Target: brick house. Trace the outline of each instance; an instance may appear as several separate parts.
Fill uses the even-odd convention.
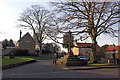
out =
[[[19,41],[18,39],[18,42],[16,44],[17,47],[19,47],[19,49],[24,49],[28,50],[29,53],[33,54],[35,51],[35,42],[32,36],[27,32],[22,38],[21,36]]]
[[[74,43],[75,48],[74,46],[72,50],[74,55],[79,55],[86,56],[90,57],[92,49],[90,48],[84,48],[85,47],[87,47],[85,46],[91,47],[91,44],[93,43],[77,43],[76,39]],[[82,49],[79,47],[83,47]],[[97,47],[99,47],[98,44]]]
[[[120,59],[120,45],[116,45],[115,47],[111,46],[108,46],[106,50],[104,50],[105,56],[105,58],[109,59],[113,59],[113,56],[112,56],[114,52],[115,54],[116,59]]]

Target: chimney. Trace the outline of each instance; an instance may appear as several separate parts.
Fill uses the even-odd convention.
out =
[[[20,32],[20,38],[21,40],[22,33],[21,29]]]

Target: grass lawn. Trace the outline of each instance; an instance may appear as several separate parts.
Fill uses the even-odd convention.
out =
[[[112,63],[99,63],[101,62],[97,63],[93,63],[90,61],[88,61],[88,66],[91,67],[101,67],[108,66],[115,67],[119,66],[120,68],[120,65]]]
[[[4,58],[2,58],[2,65],[6,65],[18,63],[32,60],[38,59],[45,60],[49,60],[53,58],[45,56],[38,57],[40,56],[15,56],[15,58],[14,59],[10,59],[10,57],[8,56],[4,56]]]
[[[9,56],[4,56],[6,57],[2,58],[2,64],[3,66],[6,65],[18,63],[27,61],[34,60],[36,60],[34,58],[24,57],[25,56],[21,57],[16,56],[13,60],[12,58],[11,60]]]

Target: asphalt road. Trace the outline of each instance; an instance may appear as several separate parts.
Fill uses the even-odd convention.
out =
[[[101,69],[87,70],[64,70],[56,66],[52,65],[52,61],[50,60],[38,60],[38,61],[34,63],[28,64],[21,66],[13,68],[6,69],[2,70],[2,77],[5,78],[118,78],[118,68]]]

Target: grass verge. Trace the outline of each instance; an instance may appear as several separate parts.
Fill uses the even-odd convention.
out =
[[[120,67],[120,65],[112,63],[100,63],[102,62],[96,63],[92,63],[92,61],[88,61],[88,66],[91,67],[102,67],[106,66],[107,68],[107,66],[116,67]]]
[[[9,56],[4,56],[4,58],[2,58],[2,66],[7,65],[19,63],[28,61],[35,60],[34,58],[26,57],[23,56],[23,57],[16,56],[16,57],[12,59],[11,60]]]
[[[14,64],[22,62],[29,61],[37,59],[44,60],[51,60],[53,58],[45,56],[38,57],[40,56],[14,56],[16,57],[12,59],[11,60],[9,56],[4,56],[4,58],[2,58],[2,65],[4,66],[5,65]]]

